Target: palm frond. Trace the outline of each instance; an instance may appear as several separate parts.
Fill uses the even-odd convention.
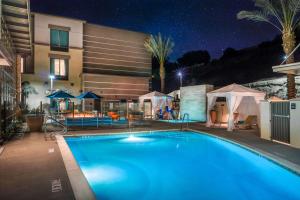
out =
[[[240,11],[237,16],[238,19],[246,19],[256,21],[269,22],[269,19],[267,15],[260,11]]]
[[[160,63],[164,63],[164,62],[166,59],[171,53],[174,46],[174,44],[171,38],[164,38],[160,33],[156,36],[150,35],[150,37],[145,41],[144,45],[145,47],[154,57],[158,59]]]
[[[254,0],[255,4],[256,7],[260,8],[262,12],[266,14],[268,16],[274,16],[280,25],[283,27],[283,15],[281,5],[279,1],[277,0],[273,1],[269,0]]]
[[[287,30],[293,30],[297,27],[299,23],[298,22],[300,11],[300,0],[253,0],[258,10],[252,11],[242,11],[237,15],[238,19],[249,19],[249,20],[266,22],[271,24],[281,31],[281,33],[284,29]]]
[[[282,31],[279,27],[270,20],[267,14],[261,11],[256,11],[257,10],[253,11],[241,11],[237,14],[237,18],[240,19],[246,19],[257,22],[266,22],[272,25],[280,31]]]
[[[292,17],[291,21],[292,20],[291,24],[293,28],[296,28],[298,25],[298,21],[300,9],[300,0],[290,0],[289,6],[288,4],[290,10],[292,10]]]

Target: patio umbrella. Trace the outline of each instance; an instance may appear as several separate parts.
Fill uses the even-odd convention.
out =
[[[55,99],[62,99],[75,98],[74,96],[65,92],[61,90],[58,91],[53,93],[47,96],[48,98]]]
[[[103,97],[99,96],[96,94],[92,92],[85,92],[83,93],[76,97],[76,98],[81,99],[99,99]]]
[[[53,99],[66,99],[75,98],[74,96],[65,92],[61,90],[58,91],[53,93],[47,96],[48,98]],[[58,106],[58,114],[60,109],[59,106],[60,108],[60,102],[57,102]]]
[[[77,98],[82,100],[87,99],[91,99],[98,100],[102,98],[103,97],[99,96],[96,94],[90,91],[89,92],[85,92],[76,97]],[[81,102],[82,106],[83,108],[83,102]]]

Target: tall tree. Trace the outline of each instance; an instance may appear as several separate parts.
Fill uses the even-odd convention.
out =
[[[145,47],[152,55],[154,57],[158,60],[160,66],[159,73],[160,71],[161,87],[161,92],[164,92],[165,88],[165,69],[164,65],[167,58],[171,53],[174,46],[174,44],[171,38],[169,37],[162,37],[162,35],[160,33],[156,36],[151,35],[147,40],[146,40],[144,45]]]
[[[258,22],[265,22],[270,24],[280,31],[282,35],[282,45],[286,56],[289,56],[286,61],[287,64],[294,62],[294,55],[290,55],[295,47],[296,41],[295,30],[298,25],[300,21],[300,15],[299,17],[300,9],[300,0],[253,0],[258,10],[250,11],[240,11],[237,15],[237,19],[247,19]],[[288,99],[295,98],[296,94],[295,81],[295,74],[287,74]]]

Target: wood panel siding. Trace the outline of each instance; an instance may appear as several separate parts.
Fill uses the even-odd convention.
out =
[[[106,100],[118,100],[122,99],[133,100],[138,99],[138,97],[149,92],[149,77],[139,77],[125,76],[121,76],[97,74],[89,74],[85,73],[83,76],[83,91],[92,91],[97,94],[101,96]]]
[[[102,71],[106,71],[106,74],[112,73],[120,75],[121,72],[126,72],[131,74],[129,75],[131,75],[142,76],[140,74],[145,74],[143,76],[147,76],[149,73],[150,72],[149,69],[144,68],[140,67],[130,67],[122,65],[112,65],[104,64],[88,63],[90,64],[86,66],[85,69],[93,70],[97,71],[98,70]],[[95,73],[97,73],[96,71]]]
[[[83,45],[84,49],[83,58],[83,73],[90,73],[114,75],[132,76],[145,77],[149,78],[151,75],[151,55],[146,50],[144,46],[144,42],[148,35],[141,33],[118,29],[97,25],[86,23],[84,26]]]

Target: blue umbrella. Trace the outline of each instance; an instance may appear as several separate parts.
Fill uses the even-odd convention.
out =
[[[65,92],[61,90],[58,91],[53,93],[47,96],[48,98],[55,99],[60,99],[58,98],[64,99],[71,98],[75,98],[74,96]]]
[[[75,98],[82,99],[100,99],[103,97],[96,95],[98,94],[96,94],[92,92],[85,92],[80,95]]]

